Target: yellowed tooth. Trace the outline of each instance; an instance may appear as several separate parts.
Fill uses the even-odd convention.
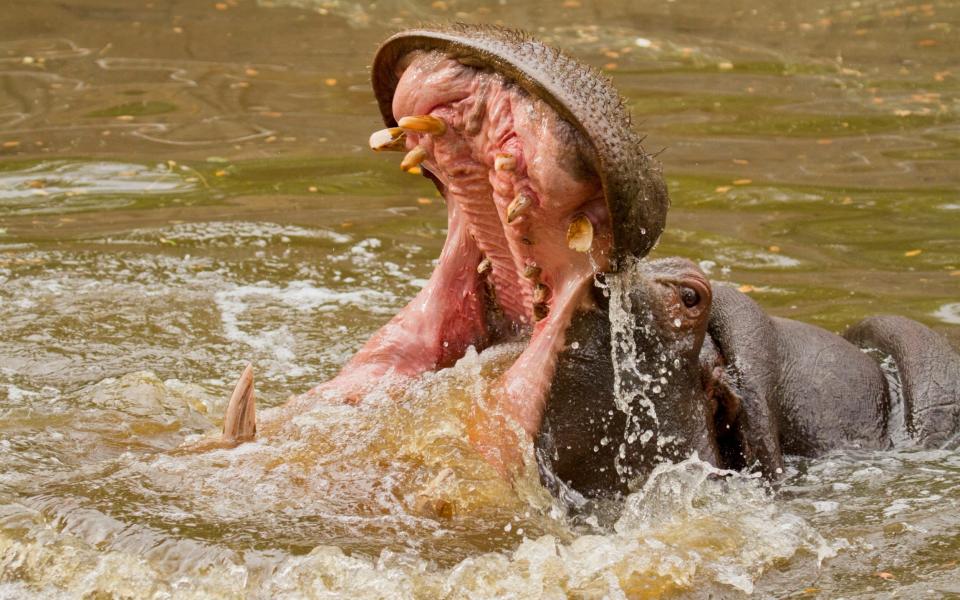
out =
[[[533,306],[533,310],[534,316],[537,321],[544,319],[549,313],[549,307],[544,303],[535,303]]]
[[[393,127],[374,132],[369,139],[369,145],[372,150],[377,151],[403,151],[405,142],[405,132],[400,127]]]
[[[421,115],[419,116],[410,116],[402,117],[398,122],[399,127],[407,131],[429,134],[437,136],[445,134],[446,128],[446,124],[442,119],[428,115]]]
[[[492,264],[489,258],[485,258],[477,265],[477,272],[480,274],[484,274],[492,268]]]
[[[545,303],[549,296],[550,292],[549,288],[545,285],[541,283],[537,283],[534,287],[532,298],[535,304],[540,304]]]
[[[592,223],[585,215],[581,214],[574,218],[569,225],[566,236],[567,242],[569,248],[578,252],[589,252],[592,246],[594,232]]]
[[[507,212],[507,223],[511,223],[518,217],[527,211],[532,205],[532,199],[528,196],[522,193],[517,195],[508,207]]]
[[[496,171],[514,171],[516,167],[516,157],[509,153],[498,153],[495,158],[494,166]]]
[[[402,160],[400,166],[403,171],[408,172],[417,167],[425,160],[427,153],[425,149],[421,146],[417,146],[406,154]]]
[[[229,443],[240,443],[255,440],[256,432],[256,415],[254,382],[252,365],[248,364],[242,373],[229,400],[223,423],[222,440]]]
[[[527,264],[524,268],[523,275],[526,279],[533,280],[538,279],[542,271],[540,267],[534,264]]]

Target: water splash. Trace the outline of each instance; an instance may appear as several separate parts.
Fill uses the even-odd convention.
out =
[[[607,276],[610,303],[609,310],[611,333],[611,355],[614,367],[614,397],[616,408],[626,416],[626,425],[615,461],[616,472],[624,481],[636,475],[633,468],[626,463],[628,447],[631,453],[642,452],[648,459],[659,460],[671,439],[667,436],[657,435],[660,425],[654,401],[655,397],[663,394],[667,381],[664,376],[670,374],[667,349],[655,334],[652,313],[635,303],[635,293],[644,277],[642,262],[629,259],[619,272]],[[637,333],[654,342],[650,347],[637,347]],[[656,446],[647,447],[652,439]]]
[[[657,469],[643,489],[629,497],[614,528],[601,527],[595,519],[568,521],[539,483],[533,469],[511,484],[501,479],[470,446],[463,432],[471,410],[523,348],[519,343],[469,353],[453,367],[405,383],[398,402],[396,382],[384,384],[368,397],[363,408],[323,404],[291,420],[275,410],[262,413],[262,438],[232,450],[154,452],[156,447],[170,447],[169,436],[193,431],[208,412],[222,413],[201,390],[143,372],[103,381],[82,391],[62,429],[69,431],[78,420],[90,424],[69,469],[32,465],[34,483],[11,497],[0,485],[0,583],[0,595],[70,596],[202,597],[227,596],[367,598],[398,597],[655,597],[707,585],[727,591],[746,591],[774,564],[793,558],[799,550],[827,555],[829,548],[805,522],[773,502],[765,484],[754,478],[718,470],[695,458]],[[63,455],[79,441],[48,428],[36,451],[45,456]],[[140,449],[122,452],[122,440],[135,431]],[[97,439],[115,449],[105,456],[98,448]]]

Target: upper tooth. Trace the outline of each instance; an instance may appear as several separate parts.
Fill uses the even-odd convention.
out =
[[[410,116],[402,117],[398,122],[399,127],[405,130],[420,133],[424,133],[434,135],[443,135],[446,130],[446,124],[442,119],[428,115],[422,115],[418,116]]]
[[[540,267],[534,264],[527,264],[524,269],[523,274],[525,278],[533,280],[538,279],[542,271]]]
[[[535,319],[539,321],[545,318],[549,313],[549,306],[544,303],[535,303],[533,306],[533,311]]]
[[[482,274],[490,270],[492,266],[492,264],[489,258],[485,258],[477,265],[477,273]]]
[[[495,158],[494,166],[496,171],[513,171],[516,167],[516,157],[509,153],[498,153]]]
[[[591,221],[584,215],[580,214],[572,220],[568,228],[566,237],[569,248],[578,252],[587,252],[591,249],[593,240],[593,226]]]
[[[507,223],[511,223],[518,217],[528,210],[532,204],[532,199],[528,196],[522,193],[517,195],[508,207],[507,212]]]
[[[403,150],[405,141],[405,133],[400,127],[393,127],[376,131],[370,136],[369,143],[370,148],[375,151],[382,151],[386,150],[393,151],[398,151]]]
[[[545,285],[539,282],[534,288],[532,298],[534,303],[539,304],[544,303],[547,299],[549,295],[549,288]]]
[[[427,154],[426,150],[421,146],[417,146],[406,154],[402,160],[400,166],[403,171],[409,171],[420,164],[426,158]]]

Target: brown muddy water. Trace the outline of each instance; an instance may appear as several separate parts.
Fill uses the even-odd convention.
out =
[[[370,154],[365,148],[368,132],[380,127],[366,68],[378,41],[402,26],[451,19],[522,26],[611,74],[663,162],[674,206],[657,256],[680,254],[700,262],[713,278],[744,286],[769,312],[838,330],[870,314],[899,313],[923,321],[960,346],[960,3],[859,0],[840,2],[460,1],[182,0],[4,0],[0,25],[0,598],[509,598],[780,597],[815,598],[960,597],[960,453],[953,451],[842,452],[816,460],[792,460],[785,480],[773,489],[746,474],[719,478],[697,460],[666,467],[625,504],[573,519],[528,475],[511,486],[498,480],[463,440],[463,416],[518,348],[495,348],[401,390],[371,398],[365,410],[333,405],[285,425],[279,433],[231,451],[191,453],[176,449],[216,428],[232,381],[248,359],[257,365],[260,406],[273,406],[333,375],[351,353],[425,283],[445,235],[445,209],[427,181],[400,173],[394,157]]]

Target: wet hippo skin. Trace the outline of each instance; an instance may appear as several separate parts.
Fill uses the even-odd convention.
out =
[[[609,313],[595,312],[589,325],[573,325],[548,402],[537,454],[544,482],[558,494],[579,503],[585,498],[624,494],[660,461],[682,459],[696,451],[701,458],[723,468],[759,470],[772,479],[782,472],[784,455],[817,456],[838,448],[886,449],[894,446],[951,447],[957,444],[960,427],[960,356],[942,337],[918,322],[895,316],[871,317],[850,328],[843,337],[801,322],[768,316],[751,298],[727,285],[712,286],[708,294],[701,293],[702,313],[676,328],[675,315],[684,310],[678,298],[660,293],[667,273],[681,287],[688,282],[702,283],[706,279],[694,263],[681,259],[664,259],[636,264],[630,294],[643,298],[646,304],[633,314],[638,354],[648,372],[657,373],[660,364],[671,365],[656,392],[648,394],[660,421],[642,425],[659,429],[645,445],[632,442],[625,411],[617,407],[613,373],[620,368],[600,349],[611,341],[609,334],[600,333],[609,322]],[[675,437],[670,447],[657,447],[656,437],[667,434]],[[612,469],[622,442],[626,453]]]

